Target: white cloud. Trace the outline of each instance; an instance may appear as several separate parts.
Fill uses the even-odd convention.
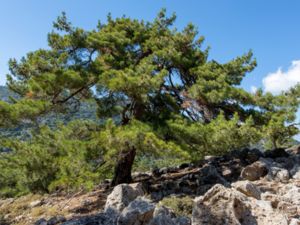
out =
[[[277,94],[281,92],[281,91],[285,91],[300,82],[300,60],[296,60],[298,61],[292,61],[292,65],[289,67],[287,71],[283,71],[280,67],[276,72],[268,74],[265,78],[264,78],[262,82],[263,82],[264,89],[266,92],[270,92],[274,94]]]
[[[251,93],[256,93],[258,89],[256,86],[251,86],[251,90],[250,88]]]

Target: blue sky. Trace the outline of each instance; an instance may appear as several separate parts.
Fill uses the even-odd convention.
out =
[[[83,1],[59,0],[0,0],[0,26],[1,30],[0,41],[0,84],[5,84],[5,75],[8,71],[7,60],[12,57],[19,58],[28,52],[47,46],[47,34],[52,28],[52,22],[64,10],[74,25],[89,29],[95,28],[98,20],[105,21],[107,13],[111,12],[113,17],[125,15],[134,18],[152,20],[163,6],[169,13],[176,12],[178,17],[176,25],[179,29],[190,22],[194,23],[199,29],[200,34],[206,37],[205,45],[211,47],[210,58],[225,62],[252,49],[259,65],[243,82],[242,86],[248,90],[255,89],[254,87],[261,87],[275,93],[286,87],[300,81],[300,60],[300,33],[300,0],[283,1],[277,0],[245,0],[241,1],[235,0],[150,0],[146,1],[136,0],[87,0]]]

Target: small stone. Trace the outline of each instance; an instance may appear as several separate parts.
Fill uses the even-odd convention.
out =
[[[276,177],[277,179],[282,182],[286,182],[284,183],[288,182],[289,178],[290,178],[288,170],[284,169],[281,169],[277,172]]]
[[[231,176],[232,174],[232,170],[231,170],[227,168],[223,170],[222,171],[222,176],[227,177]]]
[[[56,217],[52,217],[52,218],[48,220],[47,225],[56,225],[62,223],[66,221],[66,218],[63,216],[54,216]]]
[[[48,225],[48,224],[46,219],[43,218],[38,220],[33,224],[36,225]]]
[[[37,200],[32,202],[28,205],[31,207],[32,208],[42,205],[42,201],[41,200]]]
[[[218,156],[214,156],[208,155],[209,156],[204,156],[204,160],[210,161],[210,162],[215,160],[217,157]]]

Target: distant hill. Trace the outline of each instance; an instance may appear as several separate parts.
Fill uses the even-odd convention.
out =
[[[5,101],[9,101],[9,96],[13,96],[16,97],[16,95],[15,95],[11,92],[10,92],[8,88],[4,86],[0,86],[0,100]]]

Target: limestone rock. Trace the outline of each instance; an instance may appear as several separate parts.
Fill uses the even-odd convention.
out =
[[[279,181],[284,182],[288,182],[289,178],[290,180],[289,171],[285,169],[278,169],[276,172],[276,176],[275,176]]]
[[[289,224],[290,225],[300,225],[300,219],[292,218]]]
[[[153,218],[149,223],[149,225],[175,225],[175,222],[171,219],[175,217],[175,216],[169,209],[163,206],[160,206],[156,207],[153,214]]]
[[[154,211],[153,215],[153,219],[150,221],[149,225],[191,225],[191,222],[189,218],[185,217],[180,217],[176,218],[176,215],[170,210],[166,207],[162,206],[157,206]]]
[[[259,189],[252,183],[248,181],[239,181],[231,185],[237,190],[246,195],[250,197],[252,197],[259,200],[261,199],[261,193]]]
[[[260,161],[257,161],[253,163],[252,164],[247,166],[242,170],[241,175],[242,178],[250,181],[254,181],[260,179],[260,178],[266,176],[268,172],[268,168],[267,168],[266,164]]]
[[[249,224],[254,224],[255,218],[251,214],[250,208],[245,204],[246,200],[246,196],[241,193],[236,191],[232,189],[226,188],[223,186],[218,184],[213,187],[203,196],[195,200],[196,204],[193,210],[192,221],[192,225],[207,225],[211,224],[218,225],[227,225],[244,224],[245,221]]]
[[[142,184],[138,183],[133,183],[135,184],[121,184],[116,186],[108,197],[105,206],[105,210],[112,208],[118,211],[122,211],[131,202],[139,196],[145,195],[144,194],[144,192],[142,188]]]
[[[288,225],[288,220],[284,213],[280,213],[273,208],[270,201],[258,200],[248,197],[242,193],[232,188],[227,188],[219,184],[217,184],[208,191],[205,195],[195,199],[195,206],[193,210],[192,225],[208,225],[212,224],[217,225]]]
[[[275,180],[281,182],[287,183],[290,178],[289,172],[288,170],[284,168],[284,163],[279,163],[270,159],[266,158],[262,158],[257,162],[264,164],[268,171],[266,178],[269,180]]]
[[[142,225],[146,224],[153,218],[153,214],[155,207],[156,206],[147,199],[143,198],[141,198],[140,197],[130,203],[122,212],[117,222],[118,225]]]

